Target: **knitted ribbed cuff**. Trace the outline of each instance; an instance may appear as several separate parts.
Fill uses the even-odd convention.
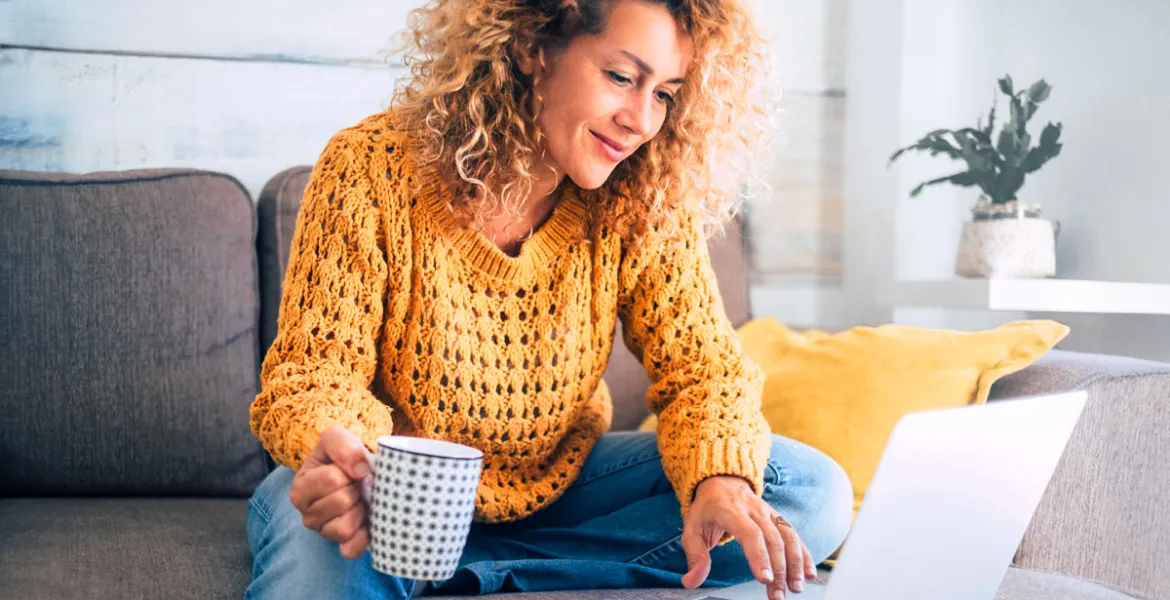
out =
[[[687,512],[700,483],[709,477],[721,475],[739,476],[748,481],[757,497],[763,494],[763,477],[767,454],[759,457],[758,446],[749,439],[727,438],[718,438],[707,442],[701,442],[696,445],[696,454],[687,477],[678,490],[683,516]]]

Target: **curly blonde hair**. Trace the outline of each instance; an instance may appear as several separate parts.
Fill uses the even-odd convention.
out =
[[[451,207],[468,220],[482,224],[486,214],[519,213],[535,179],[531,163],[541,145],[541,134],[530,108],[536,82],[518,69],[516,55],[526,44],[547,53],[563,48],[577,35],[601,33],[612,5],[624,0],[432,0],[412,13],[404,47],[411,75],[400,81],[390,108],[406,129],[422,137],[431,160],[451,176],[457,191]],[[659,133],[616,167],[603,186],[578,192],[591,208],[593,227],[606,227],[622,236],[637,240],[650,231],[676,231],[680,217],[698,221],[708,236],[736,215],[744,198],[767,186],[757,172],[768,163],[779,91],[770,89],[769,53],[749,14],[738,0],[637,0],[665,6],[692,41],[695,53],[691,68]]]

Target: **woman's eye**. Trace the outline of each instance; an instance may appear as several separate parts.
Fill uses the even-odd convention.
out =
[[[610,79],[616,83],[623,85],[632,83],[632,80],[615,72],[611,71],[607,71],[607,74]]]
[[[665,92],[659,92],[658,96],[660,100],[666,104],[671,105],[674,103],[674,98],[672,94]]]

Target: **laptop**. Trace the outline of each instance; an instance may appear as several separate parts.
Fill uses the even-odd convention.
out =
[[[806,583],[804,593],[787,592],[789,600],[993,600],[1086,403],[1088,393],[1081,391],[994,401],[987,404],[912,413],[902,417],[892,433],[851,530],[826,585]],[[699,593],[694,600],[766,600],[766,586],[754,581],[745,584]]]

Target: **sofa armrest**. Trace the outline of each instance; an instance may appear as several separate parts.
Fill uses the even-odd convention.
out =
[[[1062,573],[1108,584],[1142,597],[1170,599],[1170,571],[1165,562],[1170,552],[1170,511],[1166,503],[1170,496],[1170,364],[1129,358],[1052,350],[1031,366],[996,383],[991,390],[991,400],[1072,390],[1088,390],[1089,401],[1016,555],[1015,566]]]

